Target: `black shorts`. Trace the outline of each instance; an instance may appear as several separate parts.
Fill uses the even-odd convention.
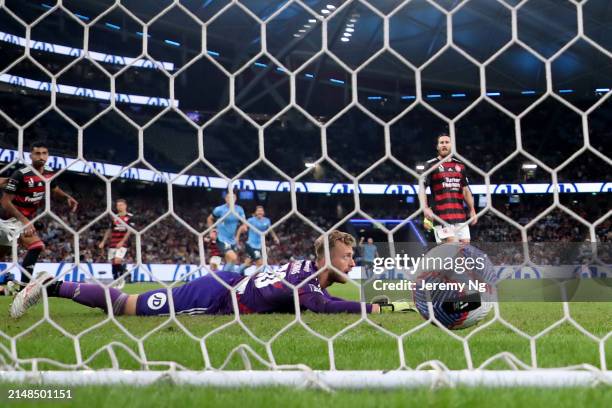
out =
[[[222,255],[225,255],[227,252],[232,251],[236,252],[237,248],[235,244],[232,244],[226,243],[222,241],[217,238],[216,243],[218,248]]]
[[[256,261],[262,258],[262,252],[261,248],[254,248],[250,246],[247,243],[246,248],[247,255],[253,260]]]

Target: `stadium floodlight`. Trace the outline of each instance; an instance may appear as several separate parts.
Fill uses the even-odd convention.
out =
[[[423,165],[416,165],[415,169],[416,167],[416,171],[417,170],[421,171],[425,169],[425,166]]]
[[[316,163],[312,162],[305,162],[305,168],[312,168],[316,167]]]
[[[534,170],[538,168],[538,165],[534,163],[526,163],[522,165],[522,169],[529,170]]]

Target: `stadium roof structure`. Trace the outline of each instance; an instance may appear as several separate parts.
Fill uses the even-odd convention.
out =
[[[172,1],[145,2],[132,0],[120,2],[127,12],[118,8],[100,17],[114,2],[106,0],[68,0],[62,5],[84,24],[92,24],[88,49],[108,55],[133,57],[141,53],[143,31],[147,32],[150,56],[163,63],[170,74],[179,69],[204,51],[232,73],[249,61],[255,72],[250,85],[236,89],[236,98],[252,108],[267,109],[264,94],[272,97],[279,104],[287,103],[286,98],[266,76],[276,75],[285,82],[284,69],[263,55],[258,59],[262,45],[260,27],[254,16],[266,21],[267,50],[290,71],[302,67],[297,79],[304,82],[304,105],[310,106],[316,84],[332,87],[350,87],[350,75],[336,60],[322,56],[301,67],[321,49],[321,21],[345,1],[303,1],[309,10],[296,3],[279,11],[287,2],[268,0],[245,0],[233,5],[227,0],[181,1],[180,6],[171,7]],[[450,23],[454,43],[476,61],[482,63],[510,41],[512,33],[510,8],[519,2],[510,0],[460,2],[453,0],[413,0],[398,8],[401,1],[372,0],[367,3],[353,2],[329,19],[327,26],[328,47],[349,69],[355,69],[383,46],[383,13],[393,13],[389,21],[389,44],[396,54],[384,53],[361,68],[358,77],[359,97],[364,105],[377,109],[399,111],[415,99],[414,72],[405,62],[418,66],[428,64],[422,73],[423,97],[435,103],[457,102],[459,111],[479,95],[478,68],[462,54],[450,49],[440,53],[447,41]],[[576,9],[570,2],[531,2],[522,5],[518,12],[518,38],[532,50],[515,45],[487,64],[487,97],[535,100],[546,91],[544,58],[549,58],[577,34]],[[558,56],[552,65],[553,89],[565,98],[575,101],[596,99],[611,88],[612,65],[606,55],[583,41],[579,41]],[[71,47],[82,43],[82,29],[63,12],[55,12],[38,23],[32,31],[32,40]],[[584,7],[585,33],[604,48],[612,49],[611,42],[602,23],[612,12],[609,3],[594,0]],[[53,1],[25,2],[10,0],[5,5],[26,22],[31,22],[54,6]],[[0,31],[17,37],[25,31],[4,15],[0,19]],[[196,97],[184,96],[185,109],[196,109],[203,96],[199,93]],[[66,37],[65,31],[75,30],[74,44],[61,44]],[[147,104],[150,100],[134,98],[119,101]],[[202,25],[206,25],[206,45],[202,43]],[[257,80],[271,86],[255,90]],[[128,14],[149,25],[146,29]],[[454,10],[448,20],[444,10]],[[162,99],[163,95],[144,95]]]

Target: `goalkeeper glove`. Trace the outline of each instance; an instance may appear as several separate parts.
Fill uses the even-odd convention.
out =
[[[381,302],[374,302],[379,305],[380,309],[380,313],[404,312],[416,311],[414,303],[405,301],[392,302],[380,301]]]
[[[423,225],[425,229],[426,230],[428,231],[435,227],[432,221],[427,218],[424,218]]]

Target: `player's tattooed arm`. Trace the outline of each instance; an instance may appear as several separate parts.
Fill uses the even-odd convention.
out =
[[[469,212],[469,217],[472,218],[470,225],[475,225],[477,222],[476,211],[474,205],[474,199],[472,194],[468,186],[464,186],[463,191],[464,199],[468,208]]]
[[[270,232],[272,236],[274,241],[276,245],[280,244],[280,241],[277,234],[275,233],[273,229],[271,229]]]
[[[52,191],[53,195],[58,198],[61,199],[65,199],[71,211],[71,212],[75,212],[77,210],[78,206],[78,201],[71,196],[65,192],[59,187],[55,187]]]
[[[419,185],[419,192],[418,194],[421,206],[423,209],[424,217],[430,221],[434,219],[434,216],[433,211],[429,206],[427,198],[426,189],[427,185],[423,185],[422,188]]]
[[[98,246],[100,250],[101,249],[104,249],[106,243],[111,234],[111,229],[107,229],[103,237]]]

